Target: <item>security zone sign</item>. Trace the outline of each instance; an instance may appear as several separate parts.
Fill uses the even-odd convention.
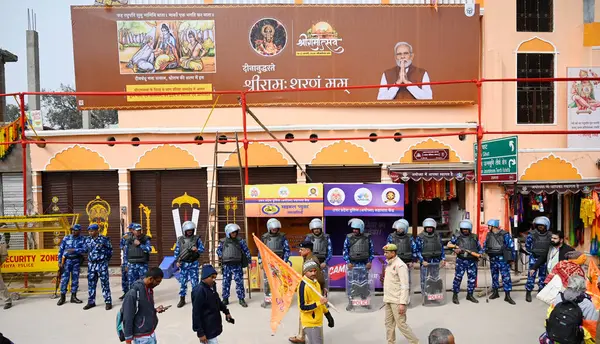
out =
[[[37,272],[54,272],[58,270],[58,252],[54,249],[47,250],[8,250],[9,255],[4,263],[0,267],[1,273],[14,273]]]
[[[497,139],[482,141],[481,145],[482,149],[482,173],[481,178],[482,182],[504,182],[517,181],[518,175],[518,136],[512,136]],[[474,147],[474,153],[475,161],[477,164],[477,145],[475,142]]]

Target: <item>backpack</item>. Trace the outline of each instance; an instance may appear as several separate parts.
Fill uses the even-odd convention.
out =
[[[116,321],[116,329],[120,342],[125,342],[125,336],[123,328],[123,307],[122,305],[120,310],[117,314]],[[136,290],[136,309],[135,313],[137,314],[139,307],[139,300],[140,294],[139,290]]]
[[[546,321],[546,330],[549,339],[550,339],[561,344],[578,344],[582,343],[584,335],[581,327],[583,323],[583,313],[577,303],[573,301],[564,299],[563,293],[560,293],[562,302],[558,303],[552,311],[549,317]]]

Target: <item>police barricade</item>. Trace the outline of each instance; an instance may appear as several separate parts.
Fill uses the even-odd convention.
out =
[[[421,283],[423,303],[424,306],[435,306],[444,305],[446,301],[446,269],[442,268],[439,263],[430,263],[426,266],[421,266]]]
[[[0,267],[3,278],[13,299],[19,299],[21,293],[34,294],[55,294],[60,281],[60,275],[57,249],[33,249],[15,250],[9,249],[7,259]],[[72,226],[77,223],[80,214],[54,214],[50,215],[12,216],[0,216],[0,223],[6,226],[0,230],[1,233],[9,233],[13,235],[17,233],[53,233],[57,235],[65,235],[69,233]],[[23,286],[13,287],[14,282],[21,282]]]
[[[379,276],[364,266],[355,266],[351,269],[348,269],[346,273],[346,291],[349,301],[347,310],[357,312],[362,312],[375,311],[381,308],[383,304],[383,299],[381,295],[375,295],[375,280]]]

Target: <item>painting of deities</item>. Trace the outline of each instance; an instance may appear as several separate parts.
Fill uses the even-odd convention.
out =
[[[379,89],[377,100],[433,100],[433,93],[430,85],[414,85],[414,83],[426,83],[430,82],[429,76],[426,70],[414,64],[415,53],[412,46],[409,42],[397,42],[393,48],[393,56],[390,48],[390,60],[395,62],[396,65],[384,71],[381,76],[380,83],[383,87]],[[400,86],[387,87],[382,85],[390,85],[395,84]]]
[[[214,73],[216,69],[215,40],[215,20],[201,20],[197,21],[117,21],[120,74],[156,73],[180,73],[184,72],[199,73]]]

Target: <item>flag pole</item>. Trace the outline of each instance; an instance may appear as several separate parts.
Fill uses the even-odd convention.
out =
[[[305,284],[322,299],[323,295],[318,291],[313,286],[308,283]],[[283,261],[280,257],[274,254],[267,246],[263,244],[264,248],[273,253],[273,256],[283,264],[287,264],[287,263]],[[296,276],[297,277],[306,282],[306,280],[304,280],[304,276],[300,274],[293,269],[291,269]],[[339,310],[328,301],[327,305],[334,310],[339,313]],[[253,232],[252,235],[255,241],[255,243],[260,240]],[[257,245],[257,249],[258,247],[260,245]],[[260,248],[259,251],[260,253]],[[263,269],[264,271],[264,266]]]

